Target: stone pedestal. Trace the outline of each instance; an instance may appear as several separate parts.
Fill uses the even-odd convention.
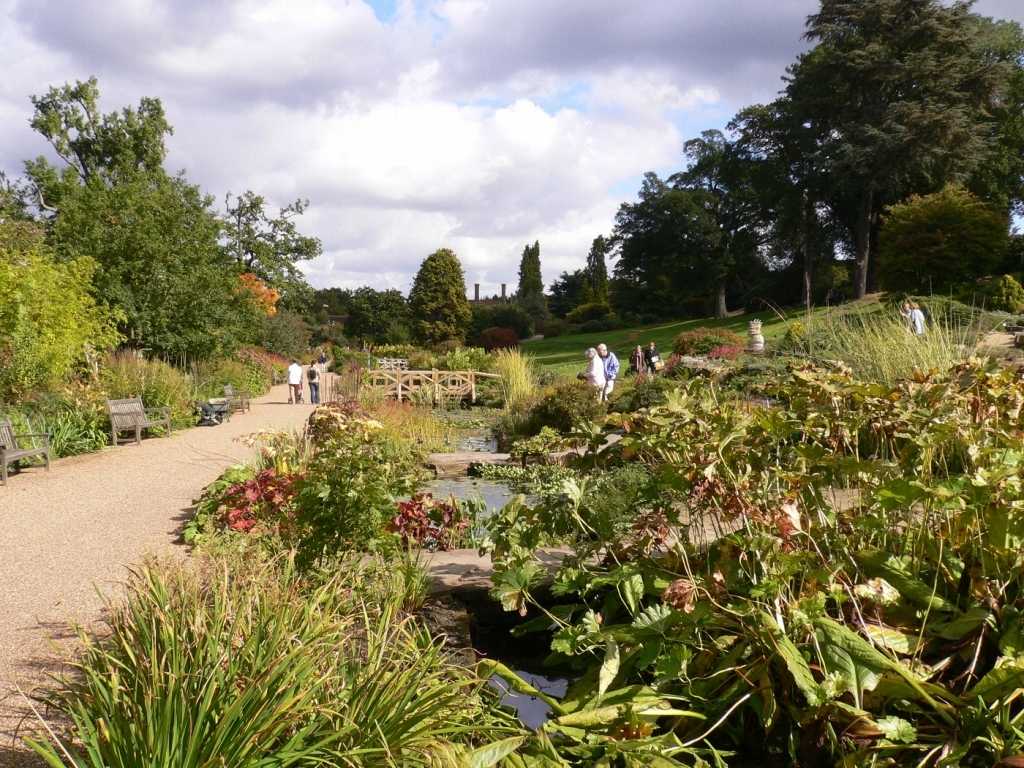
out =
[[[762,321],[756,319],[749,321],[748,329],[749,341],[748,347],[748,351],[752,353],[762,353],[765,348],[765,340],[762,334]]]

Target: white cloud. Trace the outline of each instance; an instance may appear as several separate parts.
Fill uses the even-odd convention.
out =
[[[468,283],[481,282],[485,293],[514,282],[522,246],[539,238],[546,280],[581,264],[594,235],[610,232],[621,193],[645,171],[678,166],[683,138],[678,127],[726,114],[777,91],[783,68],[799,48],[803,19],[815,0],[731,0],[713,5],[700,0],[648,0],[638,5],[609,0],[400,0],[394,17],[383,24],[362,0],[13,0],[0,0],[0,48],[5,75],[0,81],[0,168],[11,172],[47,146],[26,127],[32,111],[27,96],[65,81],[98,75],[107,111],[150,95],[162,97],[174,128],[168,162],[222,200],[225,192],[252,188],[280,205],[304,196],[313,203],[301,226],[323,239],[326,254],[307,270],[313,283],[407,288],[421,259],[439,246],[453,247],[463,260]],[[979,11],[1024,15],[1016,0],[980,0]]]

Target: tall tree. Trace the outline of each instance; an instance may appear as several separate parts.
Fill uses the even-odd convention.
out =
[[[671,177],[670,182],[677,188],[701,193],[699,198],[710,220],[718,231],[713,248],[705,254],[704,266],[713,285],[715,314],[720,319],[727,315],[727,289],[756,264],[757,251],[764,234],[759,229],[759,202],[752,181],[753,162],[740,144],[729,139],[721,131],[711,130],[702,133],[700,137],[686,142],[684,150],[690,165],[686,170]]]
[[[528,245],[524,247],[519,269],[519,281],[516,296],[517,303],[526,311],[536,318],[541,318],[548,314],[541,269],[539,240],[532,245]]]
[[[361,287],[352,292],[345,328],[345,332],[350,338],[373,344],[400,343],[409,340],[409,304],[399,290],[392,289],[380,291],[369,287]]]
[[[700,304],[718,286],[710,266],[720,247],[721,232],[711,213],[707,194],[700,190],[671,186],[652,172],[644,175],[637,202],[621,204],[617,214],[613,241],[619,254],[614,269],[616,289],[612,295],[619,310],[635,312],[639,310],[667,317],[686,313],[687,307],[695,299]]]
[[[976,35],[979,31],[968,2],[957,0],[949,5],[936,0],[822,0],[820,11],[807,19],[806,39],[816,44],[790,68],[787,94],[797,108],[801,123],[816,129],[817,154],[832,181],[831,206],[850,229],[856,266],[855,292],[860,297],[867,291],[871,252],[882,208],[912,192],[932,191],[951,181],[964,179],[981,164],[992,136],[992,126],[983,119],[984,108],[1007,78],[1006,62],[978,60]]]
[[[563,318],[570,312],[586,300],[585,296],[588,290],[588,277],[585,270],[577,269],[571,273],[563,271],[550,287],[548,301],[549,311],[557,317]]]
[[[315,258],[322,253],[322,244],[318,238],[301,234],[298,230],[295,220],[308,209],[309,200],[298,199],[280,209],[275,218],[268,212],[266,199],[251,191],[247,191],[236,197],[228,193],[225,199],[225,214],[223,218],[224,248],[243,271],[253,273],[281,293],[283,303],[294,308],[311,298],[311,291],[298,267],[299,262]]]
[[[453,251],[443,248],[427,257],[421,265],[409,295],[409,304],[414,335],[419,341],[429,344],[437,344],[450,341],[463,342],[471,319],[471,311],[466,294],[464,277],[460,262]]]
[[[126,107],[119,112],[104,114],[99,109],[99,88],[96,78],[50,88],[45,95],[30,97],[35,110],[30,125],[47,140],[65,167],[58,169],[42,156],[26,163],[26,172],[40,207],[53,214],[59,209],[62,195],[78,185],[95,181],[111,186],[140,172],[161,172],[166,154],[165,137],[174,133],[158,98],[142,98],[136,108]]]
[[[608,275],[606,259],[611,250],[611,244],[604,236],[598,236],[593,240],[591,248],[588,254],[585,271],[586,279],[584,300],[593,303],[609,303]]]

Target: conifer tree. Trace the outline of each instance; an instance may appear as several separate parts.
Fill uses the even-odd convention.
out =
[[[519,283],[516,298],[518,304],[534,318],[540,318],[547,315],[547,307],[541,270],[539,240],[532,245],[525,246],[522,257],[519,270]]]

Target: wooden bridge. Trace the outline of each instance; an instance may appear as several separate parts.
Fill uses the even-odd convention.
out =
[[[468,396],[471,402],[476,402],[477,382],[482,379],[500,379],[500,375],[473,371],[375,369],[364,372],[364,384],[371,388],[384,390],[386,396],[395,398],[400,402],[406,399],[430,397],[435,405],[450,399],[462,399]]]

